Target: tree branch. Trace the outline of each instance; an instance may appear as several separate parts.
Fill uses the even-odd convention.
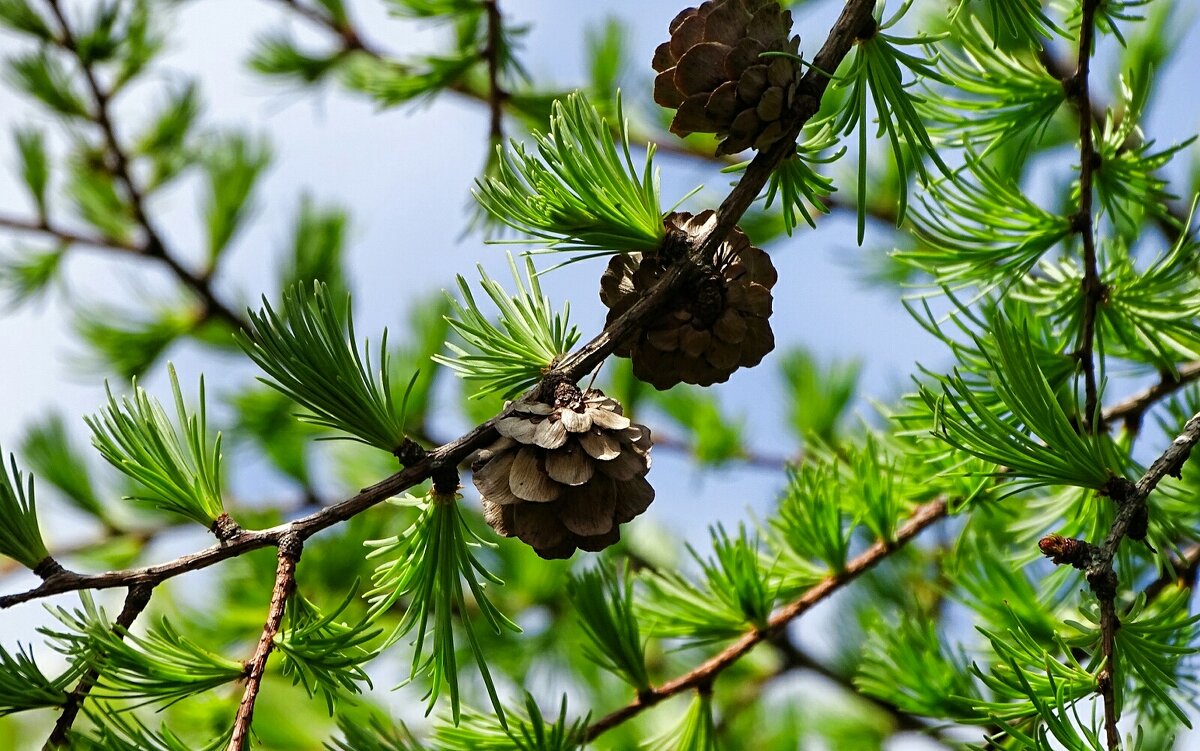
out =
[[[81,709],[84,702],[99,678],[99,668],[93,667],[87,670],[69,695],[61,713],[45,745],[46,749],[62,748],[67,746],[69,740],[68,734]],[[151,598],[153,587],[149,585],[138,584],[130,587],[122,609],[116,619],[112,632],[119,639],[123,639],[125,634],[148,604]]]
[[[1094,42],[1095,16],[1100,0],[1083,0],[1076,69],[1073,75],[1064,82],[1068,100],[1072,102],[1079,113],[1080,197],[1078,210],[1072,218],[1073,229],[1080,235],[1083,247],[1084,274],[1081,284],[1083,298],[1083,311],[1081,341],[1076,354],[1084,374],[1085,388],[1085,406],[1081,422],[1087,432],[1097,431],[1104,426],[1092,424],[1097,418],[1098,397],[1094,349],[1097,308],[1105,293],[1105,288],[1099,277],[1093,214],[1093,174],[1100,165],[1100,156],[1094,147],[1089,84],[1090,63]]]
[[[192,290],[204,302],[205,316],[220,319],[239,329],[249,328],[241,317],[216,297],[208,275],[198,275],[185,268],[176,255],[170,252],[147,212],[144,195],[133,177],[130,161],[117,135],[110,112],[110,105],[113,92],[102,87],[92,67],[80,54],[74,34],[58,0],[45,0],[60,28],[60,45],[75,56],[93,100],[93,107],[90,117],[102,132],[107,152],[113,163],[113,174],[125,189],[135,218],[144,233],[146,242],[139,252],[144,256],[156,259],[169,268],[179,281]]]
[[[1105,726],[1108,748],[1112,751],[1119,748],[1120,741],[1117,729],[1118,717],[1115,696],[1115,683],[1118,679],[1116,659],[1115,640],[1120,624],[1116,611],[1117,578],[1112,564],[1118,548],[1125,536],[1144,537],[1144,529],[1138,529],[1145,521],[1147,497],[1166,475],[1178,476],[1193,447],[1200,439],[1200,412],[1188,420],[1183,431],[1153,463],[1136,484],[1129,484],[1124,497],[1113,496],[1120,504],[1117,514],[1102,545],[1095,549],[1091,563],[1087,568],[1087,578],[1100,603],[1101,650],[1105,660],[1098,682],[1105,709]]]
[[[592,723],[588,728],[586,739],[589,743],[600,735],[670,697],[712,682],[721,672],[732,665],[760,643],[777,635],[792,621],[879,563],[930,525],[946,516],[947,504],[945,500],[935,500],[918,507],[906,523],[897,530],[894,541],[878,541],[861,554],[847,563],[843,571],[829,576],[808,590],[803,595],[775,611],[768,620],[766,628],[747,633],[721,652],[695,668],[660,686],[643,692],[630,703]]]
[[[9,229],[24,233],[42,234],[67,245],[82,245],[137,254],[143,254],[145,249],[133,243],[114,238],[80,234],[52,224],[47,220],[31,220],[8,216],[0,215],[0,228]]]
[[[499,82],[503,24],[497,0],[483,0],[487,16],[487,42],[482,54],[487,64],[488,78],[488,102],[490,122],[489,135],[493,144],[503,143],[503,104],[509,95]]]
[[[303,539],[298,535],[291,533],[284,536],[279,542],[277,572],[267,617],[254,655],[246,664],[247,673],[245,689],[236,715],[228,751],[241,751],[246,747],[250,732],[255,705],[265,673],[267,660],[274,646],[274,638],[278,634],[285,611],[287,601],[294,592],[296,584],[295,577],[297,565],[303,551]]]
[[[1113,406],[1104,411],[1103,418],[1105,424],[1110,424],[1118,419],[1124,421],[1126,429],[1133,433],[1137,431],[1146,411],[1159,401],[1169,396],[1185,386],[1200,379],[1200,361],[1186,364],[1179,368],[1177,373],[1163,373],[1159,382]]]

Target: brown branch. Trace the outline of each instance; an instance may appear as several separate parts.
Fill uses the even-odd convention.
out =
[[[59,44],[75,56],[93,100],[93,108],[89,117],[101,130],[114,175],[124,188],[135,218],[145,236],[145,245],[140,250],[141,255],[155,259],[169,268],[179,281],[194,292],[204,304],[205,316],[223,320],[237,329],[247,329],[246,321],[215,296],[208,274],[195,274],[183,266],[176,255],[170,252],[147,212],[145,196],[133,177],[130,160],[118,137],[109,111],[113,92],[102,87],[90,64],[81,56],[74,34],[58,0],[45,0],[60,28]]]
[[[590,742],[603,733],[676,694],[711,683],[721,672],[735,663],[758,644],[777,635],[792,621],[879,563],[930,525],[947,515],[947,504],[945,500],[936,500],[918,507],[908,521],[897,530],[894,541],[878,541],[861,554],[849,562],[841,572],[831,575],[771,615],[765,628],[748,633],[712,658],[686,673],[658,687],[653,687],[643,692],[630,703],[592,723],[587,730],[586,740]]]
[[[1148,603],[1154,601],[1170,586],[1175,585],[1189,589],[1195,588],[1200,570],[1200,544],[1194,543],[1183,552],[1182,557],[1172,561],[1170,570],[1163,573],[1142,591]]]
[[[265,673],[267,660],[274,647],[274,640],[280,629],[287,601],[294,592],[296,584],[295,576],[297,565],[302,553],[303,539],[297,534],[291,533],[284,536],[279,543],[277,572],[267,617],[254,655],[246,664],[246,685],[235,719],[228,751],[240,751],[245,747],[249,737],[255,705]]]
[[[54,239],[63,244],[70,245],[83,245],[138,254],[143,253],[144,249],[136,244],[116,238],[81,234],[52,224],[46,220],[31,220],[8,216],[0,215],[0,227],[24,233],[42,234]]]
[[[488,79],[488,102],[490,117],[489,138],[494,143],[503,143],[503,104],[508,98],[509,94],[500,84],[500,60],[503,42],[502,37],[503,28],[502,19],[497,0],[483,0],[487,16],[487,41],[482,53],[487,65]]]
[[[1082,424],[1086,432],[1099,431],[1104,426],[1092,424],[1097,418],[1098,396],[1094,347],[1097,309],[1106,292],[1099,275],[1093,212],[1093,179],[1095,171],[1100,167],[1100,156],[1094,146],[1089,79],[1090,63],[1094,44],[1095,16],[1100,0],[1083,0],[1076,69],[1070,78],[1063,83],[1068,97],[1079,113],[1080,191],[1079,208],[1072,218],[1073,229],[1079,234],[1082,242],[1084,275],[1081,284],[1083,303],[1081,342],[1076,354],[1084,374],[1085,390],[1085,402]]]
[[[84,702],[99,678],[99,668],[91,667],[82,676],[74,689],[68,696],[61,713],[45,745],[45,749],[50,749],[66,747],[69,739],[68,734],[81,709]],[[148,604],[152,594],[152,586],[138,584],[130,588],[121,611],[117,617],[112,632],[116,638],[123,639],[125,634]]]
[[[1115,485],[1114,500],[1120,504],[1116,516],[1102,545],[1095,550],[1092,563],[1087,569],[1087,578],[1100,603],[1101,650],[1105,663],[1098,677],[1098,686],[1105,708],[1105,726],[1108,748],[1112,751],[1119,748],[1120,741],[1117,729],[1118,716],[1115,695],[1115,684],[1119,679],[1115,642],[1120,623],[1116,610],[1117,578],[1112,564],[1118,548],[1125,536],[1143,537],[1147,497],[1166,475],[1178,476],[1193,447],[1200,439],[1200,412],[1188,420],[1183,431],[1153,463],[1136,484],[1126,482]]]
[[[1134,433],[1140,428],[1140,424],[1146,411],[1159,401],[1169,396],[1185,386],[1200,379],[1200,361],[1182,365],[1176,373],[1162,373],[1159,382],[1105,410],[1103,414],[1104,424],[1110,424],[1118,420],[1123,420],[1126,429]]]

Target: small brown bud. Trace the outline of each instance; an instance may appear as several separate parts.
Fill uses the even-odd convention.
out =
[[[1090,562],[1092,546],[1084,541],[1066,537],[1056,534],[1050,534],[1039,540],[1038,546],[1042,553],[1057,565],[1070,565],[1075,568],[1082,570],[1086,569]]]

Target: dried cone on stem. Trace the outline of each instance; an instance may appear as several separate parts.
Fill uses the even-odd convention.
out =
[[[670,39],[655,50],[652,64],[657,73],[653,94],[657,104],[677,110],[670,129],[681,137],[696,132],[716,134],[724,139],[717,148],[717,154],[734,154],[749,148],[765,149],[784,135],[783,117],[792,106],[800,79],[799,63],[791,57],[772,55],[762,57],[763,52],[799,53],[799,36],[789,38],[792,22],[790,11],[782,10],[777,0],[714,0],[683,11],[670,23]]]
[[[658,315],[615,349],[617,355],[631,358],[634,375],[663,391],[681,382],[705,386],[726,381],[737,368],[757,365],[775,346],[769,319],[773,301],[771,291],[778,277],[768,254],[751,244],[745,234],[736,226],[718,248],[711,263],[701,268],[692,283],[685,283]],[[667,237],[662,247],[654,254],[627,253],[613,256],[601,280],[601,299],[609,308],[607,323],[611,323],[651,289],[672,264],[681,261],[716,217],[711,209],[695,216],[681,211],[666,217]]]
[[[604,549],[620,540],[619,526],[644,512],[654,498],[654,491],[645,478],[650,466],[650,429],[630,422],[617,402],[594,388],[584,392],[572,383],[561,382],[553,390],[552,403],[523,402],[495,425],[502,438],[481,452],[473,467],[473,482],[482,495],[485,520],[500,535],[519,538],[545,559],[569,558],[577,548],[593,552]]]

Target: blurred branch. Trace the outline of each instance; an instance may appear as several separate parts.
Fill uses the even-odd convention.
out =
[[[1149,409],[1157,402],[1169,396],[1178,390],[1200,378],[1200,361],[1186,364],[1179,368],[1177,373],[1162,373],[1159,382],[1115,405],[1105,410],[1103,414],[1103,423],[1109,424],[1117,420],[1122,420],[1127,430],[1134,433],[1138,430],[1145,413]]]
[[[19,232],[45,235],[65,245],[83,245],[138,254],[144,253],[144,248],[130,242],[108,237],[84,235],[56,226],[45,220],[29,220],[10,216],[0,215],[0,228],[10,229]]]
[[[643,692],[630,703],[592,723],[588,728],[586,739],[590,742],[600,735],[670,697],[711,683],[721,672],[735,663],[756,646],[782,632],[790,622],[830,596],[882,561],[926,528],[947,515],[947,503],[943,498],[919,506],[906,523],[897,529],[893,541],[877,541],[860,555],[849,561],[841,572],[829,576],[796,599],[780,608],[770,617],[766,628],[748,633],[712,658],[688,672],[662,685]]]
[[[135,218],[145,236],[145,244],[136,250],[140,255],[155,259],[169,268],[179,281],[192,290],[204,303],[205,317],[223,320],[238,329],[245,328],[244,319],[216,297],[208,274],[196,274],[184,267],[177,255],[171,252],[147,212],[144,194],[133,177],[129,159],[118,137],[111,115],[110,106],[113,93],[101,86],[95,72],[87,60],[80,53],[76,39],[59,0],[45,0],[59,26],[60,36],[57,40],[60,46],[75,56],[93,100],[90,119],[101,129],[114,175],[125,188]]]
[[[481,54],[487,62],[488,80],[488,102],[490,117],[490,128],[489,133],[492,143],[497,144],[503,143],[503,105],[510,95],[501,85],[499,80],[503,25],[502,17],[499,9],[498,0],[483,0],[487,15],[487,43]]]

